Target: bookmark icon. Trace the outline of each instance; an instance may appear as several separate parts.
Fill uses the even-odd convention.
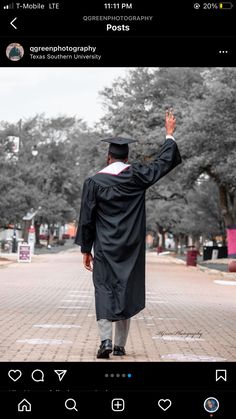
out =
[[[216,370],[216,382],[221,380],[226,382],[227,380],[227,370]]]

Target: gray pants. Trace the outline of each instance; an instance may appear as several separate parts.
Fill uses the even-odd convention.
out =
[[[105,319],[101,319],[97,321],[98,325],[100,336],[101,341],[108,339],[112,340],[112,324],[115,323],[115,339],[114,344],[117,346],[121,346],[125,347],[125,345],[127,340],[130,324],[130,319],[113,322]]]

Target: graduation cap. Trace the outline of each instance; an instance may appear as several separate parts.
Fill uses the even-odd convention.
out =
[[[101,141],[110,143],[109,144],[109,149],[108,153],[111,153],[118,157],[122,158],[127,156],[129,151],[129,146],[127,145],[136,142],[138,141],[130,138],[120,137],[112,137],[114,138],[109,138],[102,140]]]

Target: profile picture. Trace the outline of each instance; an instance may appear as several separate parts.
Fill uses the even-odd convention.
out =
[[[204,407],[207,412],[212,413],[216,412],[219,408],[219,402],[216,398],[210,397],[208,398],[204,401]]]
[[[9,60],[10,59],[12,61],[18,61],[23,57],[24,53],[24,48],[18,43],[13,43],[9,44],[6,50],[6,54]]]

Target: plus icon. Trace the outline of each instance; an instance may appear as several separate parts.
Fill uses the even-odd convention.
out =
[[[112,410],[118,412],[123,411],[125,407],[125,403],[124,399],[118,398],[114,399],[113,399],[111,404]]]

